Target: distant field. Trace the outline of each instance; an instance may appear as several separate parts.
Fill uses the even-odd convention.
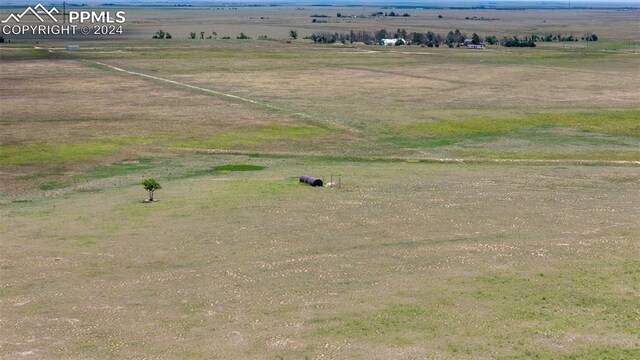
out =
[[[637,28],[638,10],[542,10],[510,11],[474,9],[454,10],[389,9],[357,7],[261,7],[257,8],[219,9],[210,7],[173,9],[161,8],[125,8],[127,20],[126,39],[149,39],[160,27],[174,35],[174,41],[186,40],[190,32],[204,31],[208,36],[215,31],[219,37],[229,36],[233,39],[242,32],[254,38],[264,35],[278,39],[286,38],[291,27],[297,29],[302,37],[321,30],[332,31],[371,30],[405,28],[409,31],[432,31],[445,33],[456,28],[468,33],[477,32],[483,35],[503,35],[539,33],[577,33],[594,32],[604,39],[631,40],[638,47]],[[337,13],[347,16],[369,15],[379,11],[388,12],[409,13],[411,17],[390,17],[361,19],[337,18]],[[324,15],[328,18],[315,18],[323,23],[313,23],[311,15]],[[0,11],[0,17],[12,10],[5,8]]]
[[[637,11],[466,11],[408,10],[410,18],[337,19],[334,14],[369,14],[378,8],[273,7],[231,10],[128,8],[127,34],[121,38],[75,41],[21,39],[0,46],[0,320],[0,357],[7,358],[286,358],[404,359],[412,358],[640,358],[640,223],[640,72]],[[598,43],[544,44],[532,49],[492,47],[479,51],[449,48],[315,45],[302,37],[317,31],[378,30],[382,28],[445,32],[456,29],[488,35],[528,35],[534,32],[598,33]],[[304,173],[340,182],[341,188],[312,188],[297,182]],[[146,205],[141,180],[151,176],[164,185],[156,194],[157,202]],[[233,39],[187,40],[189,31],[204,31]],[[174,35],[172,40],[151,40],[160,27]],[[313,13],[331,16],[328,23],[310,23]],[[299,30],[300,38],[287,43],[289,29]],[[80,50],[68,53],[63,46],[79,42]],[[235,40],[241,31],[255,39]],[[464,20],[473,16],[494,20]]]
[[[348,157],[497,159],[640,160],[640,108],[637,83],[640,67],[633,54],[573,49],[507,49],[499,47],[477,52],[462,49],[372,46],[360,48],[267,41],[186,41],[148,42],[149,46],[122,47],[115,43],[89,45],[72,54],[54,46],[48,50],[19,47],[3,48],[2,120],[0,164],[11,170],[3,172],[3,188],[29,190],[34,181],[70,183],[69,175],[96,164],[105,164],[151,152],[171,154],[175,148]],[[132,71],[125,74],[105,65]]]

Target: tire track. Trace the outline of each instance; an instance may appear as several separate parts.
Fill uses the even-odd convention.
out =
[[[132,71],[97,61],[89,60],[84,60],[84,61],[109,68],[118,72],[167,83],[214,95],[231,99],[242,102],[248,103],[256,106],[278,111],[289,112],[287,109],[247,98],[206,88],[201,87],[173,80],[139,72]],[[290,115],[304,118],[323,123],[330,126],[343,130],[353,134],[361,134],[361,130],[344,125],[344,124],[324,119],[319,119],[315,118],[310,115],[298,112],[290,113]]]

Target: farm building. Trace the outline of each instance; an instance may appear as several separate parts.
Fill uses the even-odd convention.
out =
[[[401,45],[405,45],[406,43],[406,41],[405,40],[401,38],[397,39],[393,38],[395,39],[382,39],[379,41],[379,45],[392,46]]]
[[[484,44],[482,43],[478,44],[474,44],[472,39],[465,39],[463,43],[459,44],[459,46],[463,46],[468,48],[469,49],[482,49],[484,48]]]

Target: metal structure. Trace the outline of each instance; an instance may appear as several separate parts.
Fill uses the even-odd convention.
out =
[[[308,184],[313,187],[318,187],[318,186],[322,187],[323,185],[323,181],[320,179],[306,175],[304,175],[299,178],[300,183],[301,182],[304,182]]]
[[[331,188],[336,188],[341,189],[341,181],[342,175],[340,174],[336,174],[338,175],[331,174],[330,179],[330,184],[329,182]],[[334,176],[336,177],[338,181],[336,185],[336,183],[334,183]]]

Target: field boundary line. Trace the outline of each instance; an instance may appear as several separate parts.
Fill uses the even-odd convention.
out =
[[[281,156],[284,157],[324,157],[340,159],[347,161],[351,160],[372,161],[422,162],[429,163],[490,164],[538,165],[575,165],[608,166],[640,166],[640,160],[597,160],[575,159],[495,159],[432,157],[426,156],[422,157],[382,156],[347,156],[343,158],[339,156],[324,154],[278,151],[259,151],[231,149],[192,148],[187,147],[165,147],[164,149],[175,151],[180,151],[203,154],[249,155]]]
[[[250,99],[231,94],[221,92],[214,90],[196,86],[181,82],[160,77],[132,71],[111,65],[91,60],[85,60],[85,61],[110,68],[111,69],[133,75],[144,77],[155,80],[170,83],[176,85],[185,87],[196,90],[201,91],[242,101],[250,103],[256,105],[269,108],[271,109],[283,111],[284,109],[276,106],[260,102]]]
[[[169,79],[134,71],[127,70],[122,68],[92,60],[82,60],[84,61],[106,67],[119,72],[142,77],[158,81],[164,82],[198,91],[229,98],[240,101],[249,103],[257,106],[279,111],[287,112],[289,111],[281,107],[280,107],[243,97],[210,89],[197,86]],[[351,133],[361,133],[361,131],[343,124],[327,120],[315,118],[307,114],[296,112],[289,115],[305,118],[324,123],[327,125],[341,129]]]

